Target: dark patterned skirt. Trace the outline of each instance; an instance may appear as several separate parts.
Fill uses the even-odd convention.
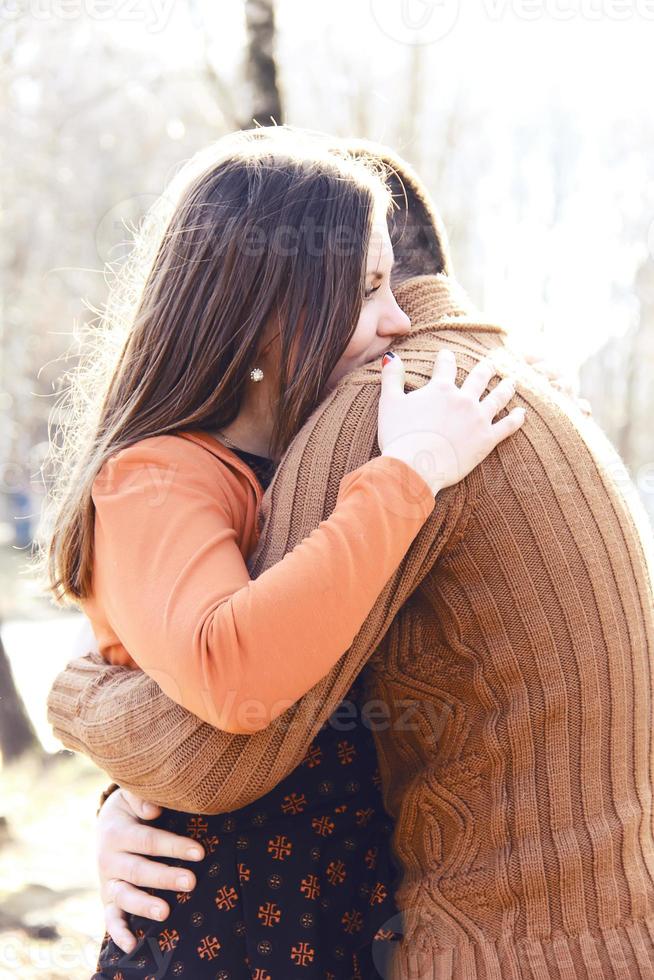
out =
[[[398,874],[391,853],[392,821],[383,807],[374,738],[358,711],[359,682],[347,693],[348,715],[336,711],[317,735],[300,766],[268,794],[248,806],[228,814],[207,815],[164,809],[157,819],[146,822],[201,841],[206,855],[202,862],[157,857],[163,863],[193,869],[198,883],[190,893],[143,889],[166,900],[172,911],[163,923],[127,913],[127,924],[139,942],[128,955],[105,934],[92,980],[161,980],[180,976],[187,980],[350,980],[377,980],[384,975],[384,955],[397,937],[397,909],[393,900]]]

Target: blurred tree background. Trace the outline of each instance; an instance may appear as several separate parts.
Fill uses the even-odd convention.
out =
[[[81,324],[90,323],[107,296],[107,268],[117,268],[129,250],[129,228],[135,227],[182,161],[208,142],[236,128],[287,122],[341,135],[366,136],[392,145],[418,169],[434,196],[449,233],[457,276],[476,303],[504,320],[522,343],[534,343],[578,380],[596,418],[619,449],[654,520],[654,259],[654,121],[650,108],[653,26],[637,3],[621,17],[607,1],[594,19],[569,3],[573,17],[555,17],[552,5],[508,4],[374,0],[304,4],[297,0],[134,0],[17,0],[0,14],[0,196],[0,624],[0,747],[3,756],[0,855],[14,862],[0,878],[0,977],[88,977],[102,932],[92,847],[96,792],[107,780],[83,760],[59,752],[45,720],[45,699],[51,680],[67,659],[77,617],[57,611],[37,590],[24,567],[44,496],[42,465],[60,379],[75,363]],[[64,963],[62,941],[72,941],[72,958]],[[54,836],[65,858],[53,859]]]

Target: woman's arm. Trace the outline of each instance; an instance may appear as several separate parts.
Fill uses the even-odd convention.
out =
[[[267,728],[250,736],[230,734],[207,724],[169,698],[149,675],[128,667],[107,665],[99,655],[91,653],[72,662],[55,680],[48,697],[48,719],[56,735],[66,747],[86,754],[117,783],[148,801],[179,810],[211,814],[240,809],[266,794],[301,763],[316,734],[341,702],[368,658],[375,652],[398,610],[437,559],[461,521],[468,486],[465,481],[439,494],[439,501],[414,541],[408,556],[390,577],[347,652],[311,690]],[[344,473],[374,455],[379,384],[373,376],[366,384],[340,385],[309,419],[285,455],[261,504],[263,524],[257,550],[247,564],[254,579],[283,558],[285,552],[309,534],[330,511]],[[418,382],[427,377],[430,367],[423,355],[406,362]],[[288,505],[299,487],[313,487],[303,508],[293,512]],[[315,447],[320,439],[320,456]]]
[[[228,482],[225,464],[192,441],[173,436],[149,438],[120,452],[106,463],[94,484],[95,528],[94,592],[125,651],[176,702],[205,721],[233,734],[250,734],[265,727],[320,680],[348,648],[380,592],[434,506],[434,491],[406,461],[388,456],[373,458],[341,478],[333,512],[271,567],[252,582],[242,551],[240,506]]]
[[[239,809],[266,794],[301,763],[314,737],[342,701],[362,667],[381,642],[397,612],[454,537],[456,541],[465,523],[463,507],[467,497],[466,480],[439,493],[439,502],[416,537],[407,556],[389,578],[347,652],[309,692],[265,729],[250,736],[228,734],[207,724],[172,701],[150,677],[127,667],[109,667],[92,654],[71,663],[56,679],[48,699],[48,718],[57,736],[68,747],[85,752],[120,785],[147,800],[176,809],[211,814]],[[373,371],[366,368],[361,381],[342,384],[313,414],[287,452],[262,502],[263,526],[257,551],[248,565],[254,579],[284,559],[284,553],[308,535],[331,510],[344,474],[374,455],[379,387]],[[417,386],[431,374],[431,360],[420,350],[406,362]],[[289,507],[298,487],[312,487],[301,508]],[[472,359],[463,352],[462,358],[469,369]]]
[[[193,442],[171,435],[147,438],[109,458],[94,483],[92,495],[95,506],[94,596],[120,642],[105,639],[107,659],[114,662],[110,643],[114,641],[118,663],[138,664],[176,702],[212,725],[235,734],[249,734],[265,728],[323,678],[349,647],[378,596],[434,507],[434,494],[456,483],[524,422],[524,410],[516,409],[494,424],[493,420],[514,394],[513,384],[502,380],[486,398],[481,397],[495,371],[491,362],[482,358],[457,387],[455,355],[442,348],[431,364],[431,377],[417,390],[405,394],[405,369],[399,356],[387,356],[378,408],[378,440],[382,453],[340,476],[334,509],[307,535],[284,552],[279,561],[251,581],[243,554],[249,544],[248,501],[227,465]],[[293,515],[309,505],[311,482],[291,488],[286,502]],[[314,465],[324,464],[324,457],[314,453]]]

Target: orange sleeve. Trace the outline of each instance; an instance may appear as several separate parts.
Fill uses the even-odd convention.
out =
[[[377,598],[434,507],[435,498],[427,482],[409,465],[392,457],[377,456],[342,478],[333,512],[285,557],[252,581],[238,544],[234,508],[221,461],[209,465],[206,451],[187,440],[169,436],[143,440],[108,460],[94,483],[93,496],[96,512],[94,584],[111,625],[131,657],[171,699],[218,729],[244,735],[265,728],[326,675],[351,644]]]

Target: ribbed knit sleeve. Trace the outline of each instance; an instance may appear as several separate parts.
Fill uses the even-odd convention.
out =
[[[456,488],[440,493],[435,507],[427,508],[424,497],[415,515],[420,495],[417,485],[399,483],[387,501],[396,521],[412,523],[412,530],[403,544],[404,551],[415,534],[409,553],[398,566],[398,555],[375,557],[394,566],[379,576],[381,585],[365,599],[371,609],[343,657],[295,704],[263,730],[250,735],[231,734],[210,726],[168,697],[152,677],[128,667],[107,665],[94,655],[76,659],[55,680],[48,701],[48,718],[62,744],[87,754],[119,784],[153,802],[190,812],[222,813],[247,805],[272,789],[301,762],[316,733],[345,696],[357,674],[373,652],[398,609],[435,560],[460,515],[463,491]],[[249,572],[256,580],[314,531],[334,510],[343,485],[355,491],[356,471],[375,456],[379,379],[373,375],[369,384],[339,386],[313,414],[284,457],[263,501],[261,534],[257,550],[249,562]],[[336,593],[337,604],[348,600],[346,590],[340,587],[351,574],[346,567]],[[380,476],[388,460],[379,457],[370,470]],[[362,541],[372,554],[377,552],[373,541]],[[386,480],[377,489],[390,489]]]

